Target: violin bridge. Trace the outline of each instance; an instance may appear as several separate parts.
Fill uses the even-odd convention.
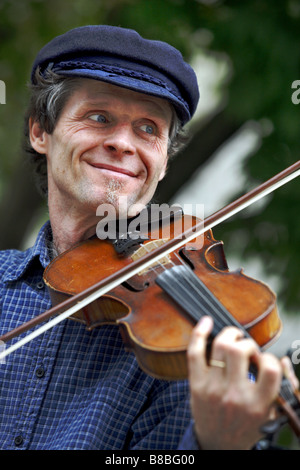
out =
[[[143,244],[140,248],[131,255],[131,260],[135,261],[139,259],[149,252],[150,252],[162,245],[169,240],[167,239],[159,239],[157,240],[153,240]],[[141,276],[154,267],[160,265],[165,265],[169,263],[170,263],[170,258],[168,254],[160,259],[160,261],[155,262],[137,274]]]

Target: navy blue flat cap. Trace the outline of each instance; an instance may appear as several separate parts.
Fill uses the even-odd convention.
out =
[[[178,50],[164,42],[144,39],[134,30],[111,26],[101,25],[93,25],[75,28],[55,38],[43,47],[38,54],[33,65],[31,79],[34,84],[37,67],[44,76],[50,68],[55,73],[65,76],[75,76],[96,79],[136,91],[165,99],[172,103],[180,120],[184,124],[190,120],[196,109],[199,98],[199,93],[196,75],[190,65],[186,63]]]

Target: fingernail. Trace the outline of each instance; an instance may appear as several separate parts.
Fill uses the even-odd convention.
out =
[[[207,333],[211,331],[213,325],[213,321],[211,317],[207,316],[203,316],[199,321],[197,327],[202,334]]]

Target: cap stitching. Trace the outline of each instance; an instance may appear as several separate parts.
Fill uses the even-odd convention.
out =
[[[188,109],[188,106],[186,101],[164,82],[159,79],[144,73],[118,67],[109,65],[99,64],[91,62],[71,61],[63,61],[56,64],[53,68],[53,62],[50,64],[53,71],[56,72],[60,70],[76,68],[86,68],[94,70],[102,70],[106,72],[113,72],[119,75],[129,76],[135,78],[141,79],[162,87],[171,93]]]

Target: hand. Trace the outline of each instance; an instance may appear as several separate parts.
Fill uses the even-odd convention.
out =
[[[275,409],[273,403],[279,392],[282,376],[282,365],[273,355],[266,353],[261,353],[254,340],[243,337],[243,333],[235,327],[226,327],[213,341],[211,352],[211,358],[224,367],[209,365],[206,359],[207,340],[212,330],[213,322],[210,317],[203,317],[193,331],[188,351],[189,376],[191,393],[191,408],[195,423],[195,431],[202,449],[251,449],[262,436],[259,430],[266,422],[275,417]],[[250,362],[256,365],[258,372],[256,382],[250,382],[248,375]]]
[[[299,381],[296,375],[289,357],[285,356],[286,357],[281,358],[281,362],[284,375],[290,382],[294,391],[297,391],[299,388]]]

